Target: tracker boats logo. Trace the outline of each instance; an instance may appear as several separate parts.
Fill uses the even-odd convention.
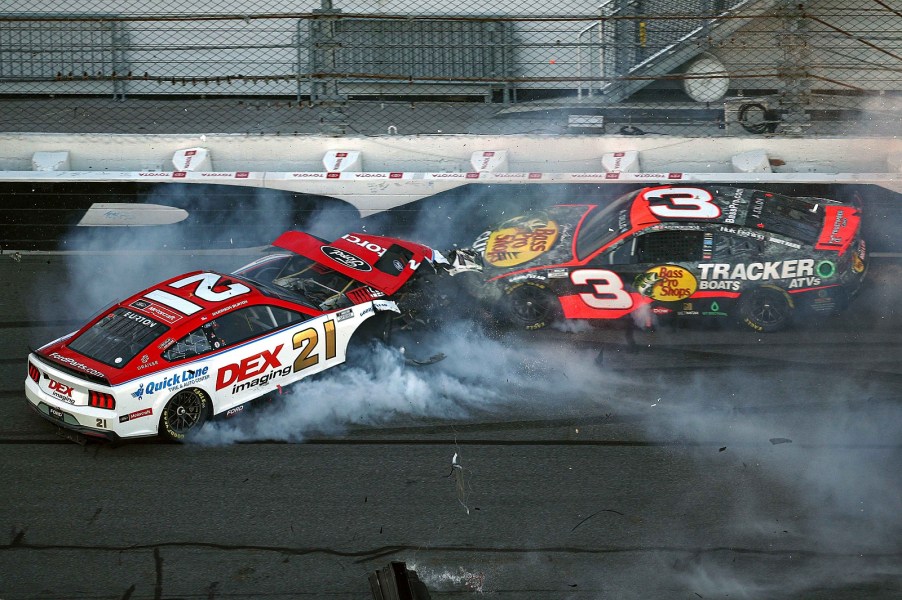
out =
[[[373,270],[367,262],[353,254],[342,249],[331,246],[324,246],[320,248],[324,254],[331,259],[349,268],[364,272]]]

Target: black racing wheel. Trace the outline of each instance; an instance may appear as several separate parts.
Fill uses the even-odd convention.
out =
[[[787,293],[779,288],[769,287],[757,287],[743,293],[739,302],[739,314],[743,323],[756,331],[763,332],[774,332],[785,328],[791,321],[793,309],[793,304]]]
[[[209,401],[204,391],[194,388],[179,390],[167,403],[162,411],[159,430],[161,435],[170,440],[180,442],[185,440],[190,435],[198,432],[207,420],[209,405]]]
[[[560,302],[552,291],[543,283],[536,281],[526,281],[511,285],[505,291],[507,320],[516,327],[531,330],[541,329],[561,318]]]

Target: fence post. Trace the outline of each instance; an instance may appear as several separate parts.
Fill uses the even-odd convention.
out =
[[[803,10],[794,0],[781,0],[778,6],[778,14],[781,18],[782,29],[776,32],[778,47],[782,48],[783,63],[778,66],[779,98],[781,109],[781,132],[789,136],[801,136],[810,124],[810,118],[805,109],[810,100],[810,90],[811,84],[807,70],[810,64],[810,53],[805,36],[807,25]]]
[[[343,110],[347,103],[347,98],[339,91],[339,78],[335,75],[338,65],[337,54],[342,45],[336,38],[336,31],[339,20],[336,15],[341,13],[341,9],[333,9],[332,0],[321,0],[321,8],[313,11],[315,16],[311,21],[311,49],[310,56],[312,77],[311,86],[311,104],[323,108],[322,126],[323,134],[337,136],[345,135],[348,127],[347,118]]]

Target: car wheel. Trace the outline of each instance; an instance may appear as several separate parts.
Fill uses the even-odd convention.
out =
[[[529,330],[540,329],[549,325],[561,317],[560,302],[552,291],[545,285],[539,282],[527,281],[510,286],[505,290],[506,302],[506,315],[509,322],[515,326]]]
[[[209,408],[209,400],[204,392],[195,388],[180,390],[169,400],[162,411],[159,430],[161,435],[169,440],[181,442],[201,429],[207,419]]]
[[[742,294],[739,305],[740,318],[745,325],[759,332],[773,332],[785,328],[792,318],[793,304],[787,293],[780,289],[769,287],[757,287]]]

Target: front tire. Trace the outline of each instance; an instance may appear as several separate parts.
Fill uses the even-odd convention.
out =
[[[179,390],[166,404],[161,414],[159,430],[161,436],[171,441],[183,442],[190,436],[195,434],[202,428],[208,417],[210,402],[207,396],[202,390],[194,388]]]
[[[546,327],[561,318],[560,302],[553,292],[545,285],[531,280],[509,286],[505,291],[506,315],[508,321],[516,327],[528,330],[536,330]]]
[[[739,304],[739,313],[743,324],[756,331],[767,333],[783,330],[792,320],[793,304],[787,293],[779,288],[769,287],[757,287],[742,294]]]

